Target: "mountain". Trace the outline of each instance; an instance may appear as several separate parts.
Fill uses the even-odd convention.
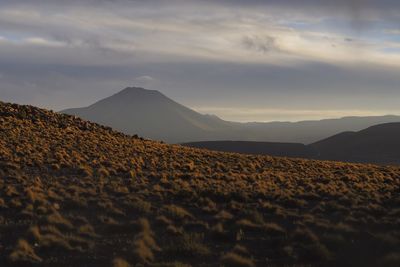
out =
[[[176,145],[170,145],[123,134],[106,127],[71,116],[33,107],[0,103],[0,266],[225,266],[399,266],[399,237],[400,168],[385,166],[340,163],[215,152]]]
[[[164,140],[172,143],[177,142],[202,139],[212,137],[212,133],[225,128],[230,127],[230,124],[214,116],[202,115],[168,98],[159,92],[154,90],[148,90],[141,88],[129,87],[114,95],[105,99],[99,101],[85,108],[80,108],[63,110],[62,113],[73,114],[88,120],[112,127],[117,130],[130,134],[138,134],[147,138],[158,140]]]
[[[328,119],[312,121],[288,122],[255,123],[249,123],[246,125],[249,130],[259,133],[263,133],[267,139],[260,139],[260,141],[283,142],[311,144],[327,137],[347,131],[359,131],[372,126],[385,123],[400,122],[400,116],[386,115],[387,116],[346,117],[335,119]]]
[[[358,132],[344,132],[333,136],[310,145],[313,148],[318,152],[318,159],[336,160],[354,162],[387,163],[400,164],[400,123],[387,123],[373,126]]]
[[[247,141],[212,141],[202,142],[182,143],[183,146],[193,147],[217,151],[232,152],[247,154],[268,155],[286,157],[337,161],[359,163],[392,164],[400,164],[400,123],[388,123],[374,126],[368,128],[357,132],[344,132],[308,145],[292,143],[251,142]]]
[[[161,140],[171,143],[179,143],[201,141],[218,141],[229,140],[298,143],[309,144],[344,131],[358,131],[377,124],[392,122],[400,122],[400,116],[356,117],[349,117],[338,119],[332,119],[316,121],[256,123],[241,123],[225,121],[215,116],[200,114],[174,101],[157,91],[134,87],[129,87],[116,94],[95,103],[87,107],[63,110],[62,113],[75,115],[88,120],[112,127],[127,134],[138,134],[144,137],[156,140]]]
[[[207,141],[203,142],[194,142],[181,144],[184,146],[199,148],[203,148],[211,150],[227,152],[231,152],[247,154],[267,155],[274,156],[286,157],[299,158],[311,158],[317,156],[312,148],[303,144],[291,143],[282,143],[262,142],[240,141]]]

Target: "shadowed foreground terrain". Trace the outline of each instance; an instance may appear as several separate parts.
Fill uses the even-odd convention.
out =
[[[168,266],[400,266],[400,168],[289,159],[216,152],[163,144],[121,134],[104,127],[73,117],[31,107],[0,103],[0,266]]]

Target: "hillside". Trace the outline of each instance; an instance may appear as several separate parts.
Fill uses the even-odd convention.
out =
[[[289,159],[215,152],[149,141],[115,132],[108,128],[73,117],[28,106],[0,103],[0,266],[147,266],[388,266],[398,266],[400,262],[400,190],[400,168]]]
[[[389,123],[373,126],[358,132],[344,132],[309,145],[290,143],[255,142],[247,141],[212,141],[185,143],[181,145],[186,146],[212,150],[214,151],[233,152],[247,154],[265,155],[309,159],[327,160],[357,163],[389,164],[400,165],[400,123]]]
[[[400,122],[400,116],[354,117],[349,117],[316,121],[253,123],[241,123],[225,121],[215,116],[200,114],[172,100],[158,91],[134,87],[128,87],[118,93],[97,102],[87,107],[63,110],[62,113],[79,116],[84,119],[112,127],[117,130],[129,134],[138,134],[149,139],[165,141],[169,143],[180,143],[202,141],[218,141],[229,140],[297,143],[309,144],[339,133],[345,131],[358,131],[377,124],[392,122]]]
[[[389,123],[373,126],[358,132],[345,132],[320,141],[313,144],[310,146],[316,149],[319,153],[318,157],[322,159],[347,161],[358,162],[369,162],[395,164],[400,164],[400,123]]]
[[[305,158],[311,158],[316,156],[316,155],[313,149],[303,144],[289,143],[280,143],[262,142],[240,141],[207,141],[203,142],[199,142],[185,143],[181,145],[185,146],[199,148],[203,148],[216,151],[229,152],[248,154],[264,155],[284,157]]]

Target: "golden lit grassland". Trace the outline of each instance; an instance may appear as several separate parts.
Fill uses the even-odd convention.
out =
[[[0,103],[0,266],[171,266],[400,266],[400,168],[336,163],[222,153],[163,144],[117,133],[108,128],[72,117],[32,107]]]

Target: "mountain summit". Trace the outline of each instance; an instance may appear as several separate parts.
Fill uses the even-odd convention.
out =
[[[146,138],[166,141],[170,143],[179,143],[201,141],[215,141],[230,140],[296,143],[310,144],[330,136],[346,131],[358,131],[374,125],[392,122],[400,122],[400,116],[354,117],[349,117],[338,119],[332,119],[316,121],[288,122],[253,123],[241,123],[225,121],[213,115],[203,115],[174,101],[158,91],[135,87],[129,87],[107,98],[101,100],[87,107],[63,110],[62,113],[73,115],[111,127],[127,134],[137,134]]]
[[[146,89],[139,87],[127,87],[114,95],[103,100],[110,100],[114,101],[116,100],[130,102],[127,104],[131,104],[130,100],[131,101],[142,101],[147,99],[153,101],[156,99],[169,99],[164,95],[156,90],[152,90]],[[103,101],[98,101],[101,102]]]

